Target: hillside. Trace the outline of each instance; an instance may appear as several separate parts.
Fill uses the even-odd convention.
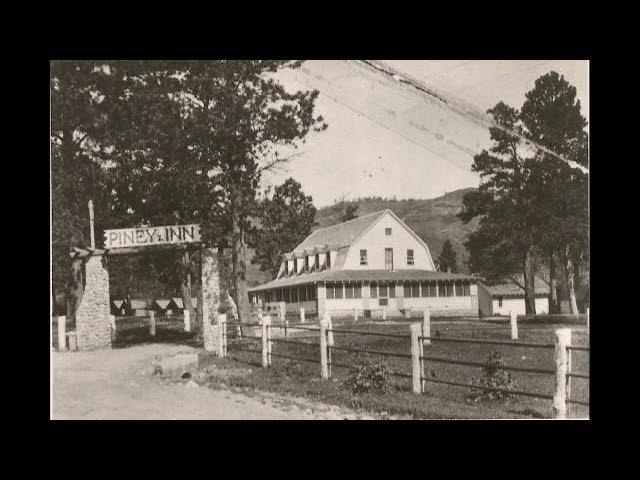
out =
[[[477,220],[465,225],[455,216],[461,211],[463,195],[472,189],[468,188],[454,191],[433,199],[418,199],[398,200],[375,197],[364,198],[348,202],[358,205],[358,216],[384,209],[390,209],[412,228],[428,245],[435,261],[438,256],[446,239],[450,240],[458,256],[460,270],[466,272],[467,268],[465,262],[469,256],[463,244],[469,233],[477,229]],[[339,223],[345,206],[344,201],[334,205],[320,209],[315,216],[319,227],[323,227]]]

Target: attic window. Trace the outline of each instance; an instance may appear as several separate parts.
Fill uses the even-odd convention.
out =
[[[392,229],[391,227],[387,227],[386,229],[385,227],[385,235],[390,236],[392,233]]]

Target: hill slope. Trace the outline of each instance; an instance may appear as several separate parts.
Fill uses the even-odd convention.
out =
[[[358,216],[384,209],[390,209],[397,215],[425,241],[429,247],[434,260],[438,257],[446,238],[450,240],[458,256],[459,270],[467,272],[466,262],[468,254],[463,244],[469,234],[478,228],[476,220],[464,225],[456,215],[462,210],[462,201],[464,194],[474,189],[468,188],[454,191],[433,199],[418,199],[398,200],[375,197],[363,198],[346,203],[358,205]],[[345,202],[341,202],[318,210],[316,217],[319,228],[339,223],[345,207]]]

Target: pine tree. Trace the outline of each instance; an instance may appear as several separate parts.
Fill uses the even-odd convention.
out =
[[[276,187],[272,199],[265,198],[258,209],[260,225],[252,231],[250,244],[256,250],[253,262],[259,264],[262,271],[269,270],[274,277],[278,271],[282,261],[282,255],[291,251],[305,238],[310,234],[315,222],[316,209],[312,202],[312,197],[304,194],[301,184],[290,177],[282,184]]]
[[[440,271],[456,273],[458,268],[457,265],[457,256],[455,252],[449,239],[444,242],[438,261]]]

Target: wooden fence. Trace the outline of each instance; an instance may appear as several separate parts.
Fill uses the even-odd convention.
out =
[[[553,343],[526,342],[517,340],[517,325],[510,324],[511,340],[456,338],[430,335],[430,317],[427,310],[424,314],[423,322],[410,325],[409,334],[363,331],[352,328],[333,328],[331,316],[327,315],[316,325],[290,324],[287,320],[273,324],[270,316],[262,317],[260,325],[254,324],[252,332],[243,334],[243,338],[258,341],[262,348],[241,348],[245,351],[261,354],[263,368],[272,367],[273,357],[318,364],[321,378],[330,379],[335,368],[358,369],[357,365],[332,361],[332,352],[339,351],[407,359],[411,364],[411,374],[400,372],[392,372],[392,376],[411,379],[411,390],[416,394],[424,394],[425,384],[429,382],[470,389],[497,392],[552,401],[555,418],[566,418],[568,404],[589,405],[588,400],[571,397],[571,378],[588,379],[590,374],[571,370],[571,353],[576,351],[589,352],[589,347],[571,345],[571,328],[560,328],[555,331]],[[554,350],[555,368],[533,368],[511,365],[496,367],[502,370],[552,376],[554,380],[554,395],[533,391],[508,389],[440,379],[425,375],[425,368],[430,362],[478,368],[488,367],[486,362],[461,360],[424,354],[424,347],[432,342],[448,342],[462,344],[498,345],[504,347]],[[333,334],[350,334],[411,340],[408,351],[387,351],[336,345]],[[290,355],[274,351],[273,344],[305,345],[310,351],[308,356]],[[229,346],[226,337],[222,348],[225,356]],[[309,332],[305,338],[294,335],[302,332]]]

